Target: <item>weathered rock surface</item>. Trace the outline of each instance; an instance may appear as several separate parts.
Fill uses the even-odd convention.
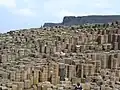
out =
[[[78,82],[80,82],[84,90],[120,90],[120,34],[120,26],[119,22],[115,22],[110,25],[109,24],[99,25],[85,25],[81,26],[81,25],[69,27],[64,26],[47,28],[32,28],[28,30],[24,29],[24,30],[11,31],[7,33],[0,35],[0,90],[73,90],[74,86],[72,86]]]

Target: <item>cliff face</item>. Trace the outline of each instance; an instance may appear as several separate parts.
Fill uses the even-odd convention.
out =
[[[49,27],[58,26],[62,24],[63,23],[45,23],[43,27]]]
[[[80,22],[82,18],[83,17],[77,17],[71,16],[67,16],[63,18],[63,20],[62,24],[67,26],[72,25],[80,24]]]
[[[82,17],[78,16],[79,17],[71,16],[66,16],[63,18],[63,22],[61,23],[46,23],[45,22],[44,27],[49,27],[61,25],[69,26],[72,25],[77,25],[82,24],[80,25],[88,23],[92,24],[99,23],[106,23],[113,22],[119,20],[120,20],[120,15],[102,15],[104,16],[100,15],[93,15],[91,16],[80,16]]]

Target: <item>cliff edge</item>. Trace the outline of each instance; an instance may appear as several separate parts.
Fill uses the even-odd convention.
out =
[[[50,27],[62,25],[66,26],[77,25],[82,25],[88,23],[92,24],[99,23],[107,23],[114,22],[120,20],[120,15],[92,15],[88,16],[77,16],[79,17],[71,16],[66,16],[64,17],[62,22],[60,23],[45,23],[43,27]]]

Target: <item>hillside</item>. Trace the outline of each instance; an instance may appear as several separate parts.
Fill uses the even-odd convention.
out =
[[[120,26],[119,21],[111,24],[107,24],[83,25],[70,26],[48,27],[34,28],[21,30],[11,31],[7,33],[0,34],[0,90],[74,90],[74,85],[79,82],[82,86],[84,90],[101,90],[116,90],[120,90]]]
[[[115,21],[120,20],[120,15],[93,15],[89,16],[80,16],[82,17],[78,16],[79,17],[71,16],[66,16],[63,18],[63,22],[59,23],[46,23],[45,22],[44,27],[49,27],[62,25],[66,26],[77,25],[81,24],[81,25],[89,23],[91,24],[102,23],[110,23]]]

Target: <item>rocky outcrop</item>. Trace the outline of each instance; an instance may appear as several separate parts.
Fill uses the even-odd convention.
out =
[[[62,24],[60,23],[46,23],[45,22],[44,27],[50,27],[57,26],[58,24],[58,26]]]
[[[70,27],[63,26],[43,28],[35,28],[19,30],[15,31],[11,31],[0,35],[0,90],[74,90],[75,87],[78,81],[83,88],[83,90],[120,90],[120,22],[111,23],[113,24],[104,27],[104,25],[86,25],[82,28],[78,25]],[[67,21],[68,19],[63,19]]]
[[[71,16],[66,16],[63,18],[63,22],[61,23],[46,23],[45,22],[44,27],[49,27],[62,25],[66,26],[75,25],[80,25],[78,24],[82,25],[88,23],[92,24],[99,23],[106,23],[113,22],[119,20],[120,20],[120,15],[93,15],[89,16],[80,16],[82,17],[78,16],[79,17]]]

